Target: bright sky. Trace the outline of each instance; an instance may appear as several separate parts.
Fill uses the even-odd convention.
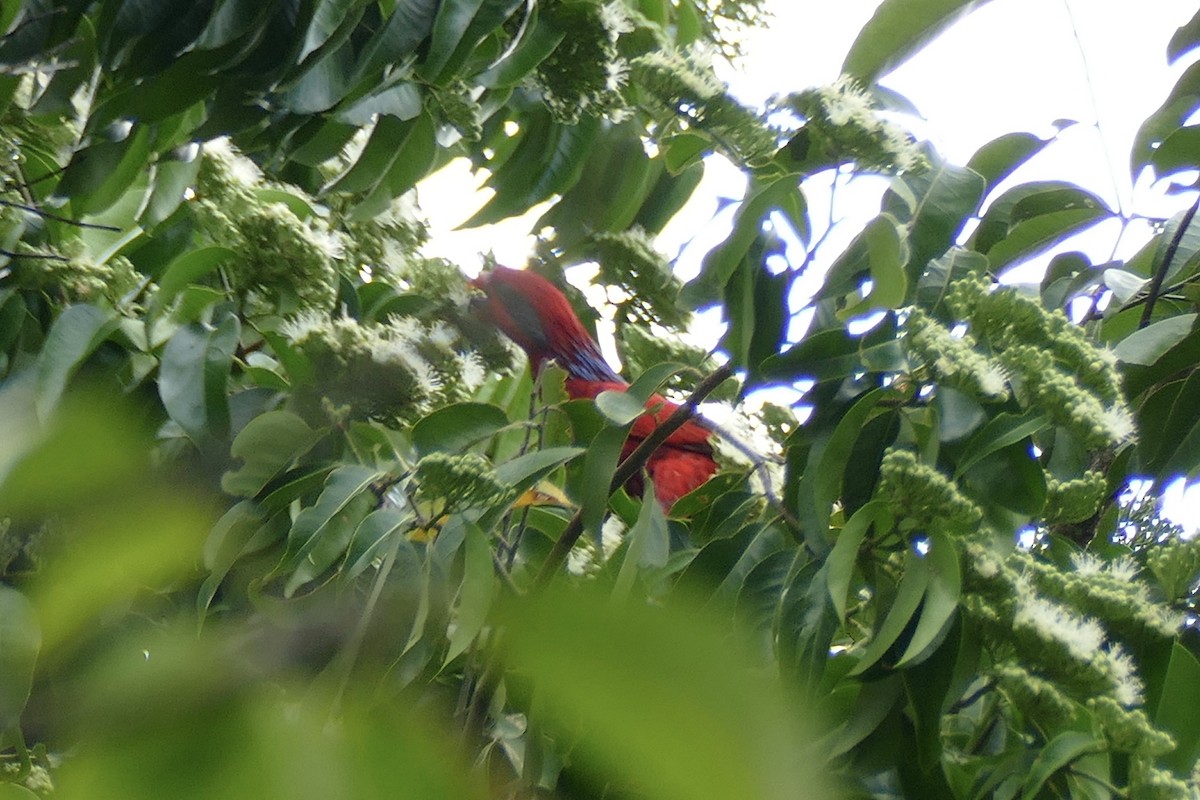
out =
[[[1167,215],[1181,210],[1191,199],[1169,196],[1145,176],[1135,184],[1129,178],[1128,153],[1139,123],[1161,103],[1190,59],[1168,67],[1165,52],[1170,35],[1196,12],[1194,0],[1005,0],[984,5],[881,81],[911,100],[927,121],[916,130],[952,162],[964,164],[981,145],[1006,132],[1022,130],[1050,137],[1056,120],[1080,121],[1010,178],[1014,182],[1052,178],[1073,181],[1125,213]],[[849,47],[879,0],[772,0],[772,24],[748,35],[745,62],[722,74],[742,101],[757,106],[772,95],[832,82]],[[465,203],[461,187],[474,179],[460,160],[420,190],[421,205],[430,218],[436,250],[473,271],[482,253],[492,251],[504,263],[523,264],[530,250],[529,227],[542,210],[483,229],[452,231],[483,202]],[[740,198],[745,180],[735,169],[712,158],[699,192],[658,241],[661,249],[672,256],[682,251],[678,263],[681,277],[693,276],[705,251],[725,237],[730,209],[714,220],[718,197]],[[1134,254],[1150,233],[1135,223],[1118,239],[1120,225],[1114,221],[1069,241],[1066,247],[1087,251],[1097,263]],[[831,256],[877,211],[881,183],[866,181],[848,191],[840,189],[836,215],[850,222],[826,242]],[[1200,531],[1200,485],[1185,492],[1181,481],[1166,492],[1165,511],[1191,528]],[[1006,279],[1036,282],[1049,257],[1042,257]],[[810,284],[797,291],[810,294],[820,282],[817,269]],[[825,199],[809,194],[814,217]]]

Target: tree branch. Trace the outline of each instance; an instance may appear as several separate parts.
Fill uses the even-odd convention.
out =
[[[1167,273],[1185,234],[1200,206],[1200,194],[1198,194],[1196,200],[1184,215],[1164,254],[1163,262],[1154,276],[1149,290],[1148,297],[1138,325],[1139,330],[1145,328],[1149,323],[1163,283]]]
[[[613,494],[644,467],[649,458],[668,437],[695,415],[697,406],[722,383],[733,375],[733,366],[726,362],[701,381],[683,404],[658,426],[618,465],[609,487],[609,495]],[[536,591],[545,588],[554,577],[583,532],[582,508],[574,514],[564,532],[559,537],[534,581],[533,587]]]

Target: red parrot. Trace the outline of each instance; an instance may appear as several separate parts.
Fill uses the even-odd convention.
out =
[[[565,388],[572,399],[592,399],[605,390],[625,391],[629,386],[605,361],[598,346],[585,328],[562,292],[550,282],[536,273],[504,267],[496,267],[470,282],[485,294],[475,306],[480,316],[498,328],[525,351],[536,376],[550,360],[566,371]],[[717,469],[709,439],[713,432],[699,417],[693,417],[670,435],[648,460],[646,468],[654,482],[656,497],[664,510],[669,510],[677,499],[704,483]],[[655,393],[646,403],[647,412],[635,420],[622,451],[622,459],[680,406]],[[642,482],[639,476],[626,485],[632,493],[641,494]]]

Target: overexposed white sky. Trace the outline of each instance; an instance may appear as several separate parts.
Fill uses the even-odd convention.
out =
[[[1131,180],[1128,153],[1138,126],[1163,100],[1194,55],[1168,66],[1165,48],[1172,34],[1197,11],[1192,0],[994,0],[974,12],[880,81],[911,100],[925,120],[914,129],[952,162],[964,164],[979,147],[1004,133],[1022,130],[1049,137],[1060,119],[1079,121],[1011,177],[1010,182],[1048,179],[1069,180],[1092,192],[1125,214],[1168,215],[1184,208],[1191,198],[1169,195],[1146,176]],[[770,25],[747,33],[745,60],[720,74],[743,102],[756,107],[773,95],[829,83],[838,77],[845,53],[878,4],[878,0],[772,0]],[[419,187],[420,204],[432,223],[430,254],[449,257],[471,272],[478,268],[481,253],[492,251],[503,263],[523,264],[533,244],[528,231],[541,208],[521,218],[474,230],[455,230],[485,201],[482,195],[471,202],[462,189],[466,182],[479,183],[460,159]],[[713,157],[698,193],[658,240],[661,250],[677,259],[681,277],[694,275],[703,253],[725,237],[732,208],[715,217],[719,198],[740,198],[745,180],[737,170]],[[1135,222],[1118,240],[1119,224],[1113,221],[1071,239],[1063,249],[1084,250],[1097,262],[1131,256],[1146,241],[1150,229]],[[846,220],[843,230],[826,241],[830,258],[877,212],[882,183],[866,181],[840,190],[836,216]],[[1186,492],[1181,483],[1167,490],[1165,511],[1191,528],[1200,529],[1200,485]],[[1048,259],[1048,254],[1005,277],[1013,281],[1038,281]],[[809,293],[819,285],[819,269],[798,292]],[[809,194],[814,215],[828,199]],[[709,314],[702,325],[711,332],[717,320]]]

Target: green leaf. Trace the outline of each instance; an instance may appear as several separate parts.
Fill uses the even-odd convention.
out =
[[[860,508],[846,523],[838,534],[835,544],[826,561],[827,580],[830,597],[839,620],[844,624],[850,586],[861,544],[871,526],[875,525],[877,535],[890,530],[893,520],[884,501],[873,501]]]
[[[365,0],[318,0],[310,21],[304,35],[300,51],[295,58],[297,62],[302,61],[328,41],[346,20],[356,6],[366,5]]]
[[[1186,648],[1177,641],[1172,644],[1171,654],[1157,707],[1153,712],[1153,720],[1156,727],[1170,734],[1176,741],[1176,749],[1161,757],[1166,765],[1180,774],[1186,774],[1193,766],[1200,753],[1200,724],[1194,710],[1200,706],[1200,661]]]
[[[380,118],[354,164],[321,190],[323,194],[358,193],[368,191],[376,185],[388,171],[415,126],[414,122],[406,122],[389,115]]]
[[[699,308],[718,301],[725,286],[734,275],[761,232],[765,221],[776,208],[797,202],[794,197],[800,193],[798,175],[788,174],[762,183],[753,181],[748,187],[745,198],[735,213],[732,230],[728,238],[705,256],[699,276],[684,286],[680,296],[680,302],[692,308]]]
[[[855,665],[850,674],[860,675],[881,659],[902,634],[920,605],[930,581],[929,563],[911,548],[906,553],[904,570],[895,596],[882,623]]]
[[[136,181],[136,177],[146,169],[151,154],[154,138],[151,126],[138,123],[128,137],[118,142],[100,142],[78,151],[64,173],[54,192],[70,199],[71,208],[77,216],[92,215],[103,211],[116,203]]]
[[[849,462],[854,445],[875,408],[885,395],[884,389],[875,389],[861,396],[842,417],[824,445],[813,449],[803,481],[812,483],[815,504],[814,509],[820,530],[827,529],[831,507],[840,494],[846,466]]]
[[[571,593],[554,593],[515,605],[505,625],[505,661],[515,673],[529,675],[537,689],[543,713],[559,725],[586,732],[587,746],[572,749],[572,758],[590,775],[613,775],[622,786],[643,785],[647,775],[653,775],[653,795],[661,800],[743,800],[747,798],[826,797],[817,759],[795,758],[806,749],[806,734],[794,727],[808,712],[784,701],[775,682],[764,675],[748,680],[742,663],[722,634],[722,622],[682,599],[658,609],[640,603],[612,604],[608,597],[585,586]]]
[[[1057,735],[1039,751],[1030,767],[1022,788],[1021,800],[1032,800],[1037,797],[1045,784],[1053,775],[1088,753],[1105,749],[1106,743],[1095,739],[1092,735],[1075,731],[1066,731]]]
[[[227,247],[219,246],[208,246],[188,250],[170,262],[158,278],[159,289],[152,297],[147,310],[147,317],[152,319],[158,316],[179,293],[182,289],[215,271],[218,267],[236,257],[235,251]]]
[[[1155,363],[1169,350],[1184,340],[1193,330],[1198,314],[1192,313],[1172,317],[1156,322],[1131,334],[1116,345],[1113,349],[1113,353],[1120,362],[1148,366]]]
[[[409,120],[418,116],[422,110],[421,94],[416,84],[407,80],[372,92],[360,98],[334,116],[337,121],[356,126],[362,126],[372,121],[376,115],[390,115],[402,120]]]
[[[697,162],[706,151],[711,148],[710,142],[706,137],[690,133],[681,133],[672,136],[664,142],[663,155],[666,167],[671,174],[677,175],[692,164]]]
[[[417,421],[412,427],[412,443],[422,456],[434,452],[460,452],[481,442],[509,424],[507,416],[499,407],[488,404],[471,402],[450,404],[438,409]]]
[[[1195,49],[1200,43],[1200,10],[1188,22],[1178,28],[1171,38],[1167,48],[1168,62],[1173,64],[1180,58]]]
[[[291,571],[284,588],[285,597],[291,597],[299,587],[321,576],[345,551],[356,529],[369,511],[358,498],[363,498],[367,505],[375,503],[370,491],[372,483],[384,476],[378,470],[359,465],[344,465],[334,470],[326,480],[324,489],[314,505],[304,509],[298,514],[288,535],[288,552],[280,569]]]
[[[872,287],[867,295],[858,300],[850,302],[838,312],[838,318],[845,320],[883,308],[895,308],[904,304],[907,293],[908,279],[904,269],[908,256],[908,250],[904,235],[895,218],[888,214],[880,214],[867,225],[843,255],[860,250],[861,260],[845,261],[840,257],[826,274],[827,285],[817,297],[830,297],[830,283],[840,277],[842,282],[849,280],[853,286],[841,285],[837,291],[847,287],[851,292],[859,290],[857,279],[863,267],[869,271]],[[836,274],[856,267],[860,269],[852,276]]]
[[[539,16],[515,48],[479,78],[481,84],[493,89],[513,87],[520,83],[559,46],[567,34],[557,26],[547,23],[545,19]]]
[[[908,228],[908,250],[905,268],[909,285],[915,286],[931,261],[945,255],[954,244],[966,221],[977,212],[985,190],[985,180],[973,170],[952,165],[931,155],[931,168],[924,172],[896,179],[884,202],[884,208]],[[895,191],[901,186],[917,200],[915,206],[911,206]]]
[[[454,628],[449,637],[447,652],[442,665],[447,665],[465,651],[483,628],[490,609],[499,587],[493,564],[493,551],[487,535],[477,524],[468,523],[466,527],[466,538],[464,552],[464,574],[456,607]]]
[[[982,146],[968,161],[967,167],[985,178],[984,196],[988,194],[1017,168],[1045,148],[1052,140],[1038,137],[1030,133],[1020,132],[1006,133]]]
[[[263,510],[253,503],[243,500],[234,505],[217,521],[205,543],[203,553],[203,563],[209,574],[202,583],[196,601],[197,611],[202,615],[206,612],[225,577],[267,521],[267,517]]]
[[[959,440],[975,431],[986,421],[987,416],[979,402],[972,396],[948,386],[938,386],[935,398],[935,403],[938,410],[938,433],[940,441],[949,442]]]
[[[324,435],[323,431],[314,430],[295,413],[284,410],[273,410],[255,417],[236,436],[231,447],[231,457],[244,460],[241,467],[222,476],[221,484],[223,491],[235,496],[251,497],[256,495],[277,475],[289,467],[295,460],[309,451]]]
[[[32,604],[20,591],[0,583],[0,732],[6,731],[18,724],[23,710],[29,698],[37,657],[41,647],[41,632]]]
[[[471,49],[503,23],[516,7],[521,6],[521,0],[445,0],[440,5],[433,27],[430,48],[422,66],[423,73],[435,82],[441,82],[466,59]]]
[[[349,215],[350,221],[363,221],[386,211],[394,199],[404,194],[426,175],[434,165],[439,151],[436,126],[431,115],[427,111],[412,121],[397,149],[395,157],[386,173],[373,190]]]
[[[1200,164],[1200,126],[1188,126],[1172,131],[1151,154],[1150,161],[1156,175],[1160,179],[1181,171],[1196,169]]]
[[[1111,213],[1099,208],[1081,208],[1044,214],[1017,224],[1004,239],[987,251],[991,269],[997,271],[1009,265],[1028,259],[1068,237],[1090,226]]]
[[[548,121],[529,122],[546,129],[525,136],[511,157],[494,172],[487,185],[496,191],[496,195],[462,226],[473,227],[491,223],[523,213],[535,205],[567,191],[580,179],[589,153],[601,127],[599,117],[584,117],[577,125],[569,125]]]
[[[54,322],[47,336],[38,361],[36,384],[36,409],[40,418],[46,419],[56,407],[69,379],[79,367],[118,327],[119,321],[114,313],[89,305],[80,304],[68,307]]]
[[[415,547],[402,533],[416,525],[412,514],[390,507],[384,507],[372,511],[364,518],[355,531],[347,553],[344,575],[347,580],[353,580],[371,566],[375,560],[382,557],[388,545],[396,547],[396,562],[403,564],[408,574],[415,574],[421,569],[418,565],[420,560]]]
[[[179,328],[163,350],[158,387],[163,406],[171,418],[197,443],[224,438],[228,433],[230,421],[227,385],[234,353],[239,341],[240,325],[236,316],[229,314],[215,327],[195,323]]]
[[[873,16],[861,30],[846,56],[841,71],[857,78],[865,84],[870,84],[902,63],[960,19],[984,4],[988,0],[885,0],[877,8]]]
[[[897,668],[905,667],[923,660],[944,635],[957,609],[961,594],[962,578],[957,549],[954,541],[945,534],[933,532],[930,536],[930,548],[925,557],[929,567],[929,581],[921,607],[920,619],[905,651],[896,663]]]
[[[631,423],[645,412],[644,403],[624,391],[606,390],[598,394],[595,399],[596,406],[609,421],[618,426],[625,426]]]
[[[585,452],[585,448],[562,446],[541,449],[526,453],[501,464],[496,467],[497,478],[503,483],[519,488],[523,488],[546,474],[550,471],[569,462]]]
[[[645,479],[641,508],[637,520],[627,535],[628,544],[612,593],[614,600],[621,601],[628,599],[639,571],[656,569],[666,564],[670,551],[670,537],[666,518],[655,496],[652,479]]]
[[[140,226],[151,229],[166,220],[184,201],[188,189],[194,185],[202,162],[201,158],[193,158],[189,161],[160,157],[154,168],[154,181],[152,194],[138,220]]]

